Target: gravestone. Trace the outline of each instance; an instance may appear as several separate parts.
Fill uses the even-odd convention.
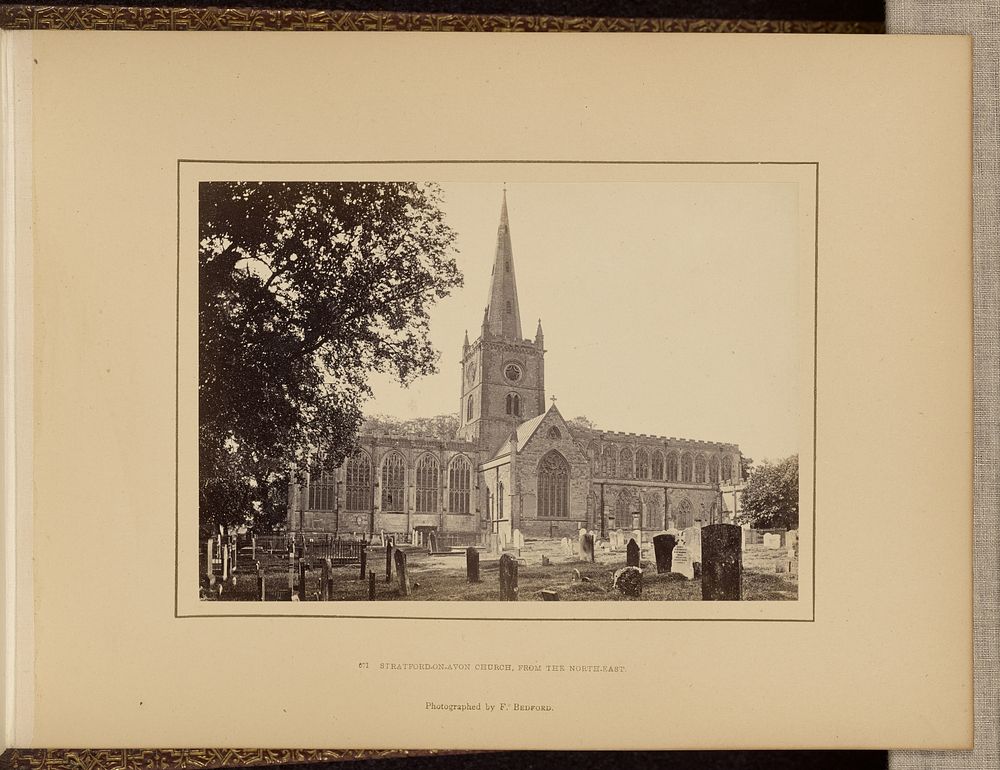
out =
[[[436,533],[432,531],[428,535],[429,553],[434,553],[438,552],[438,541]]]
[[[394,553],[394,557],[399,585],[399,591],[401,596],[410,596],[410,585],[407,568],[407,557],[404,551],[396,549]]]
[[[520,549],[524,548],[524,539],[523,535],[519,529],[514,529],[513,536],[513,544],[515,548]]]
[[[682,535],[685,546],[692,552],[692,562],[702,562],[702,528],[698,526],[693,526],[683,530]]]
[[[579,537],[580,559],[583,561],[595,562],[594,539],[594,535],[583,530]]]
[[[556,591],[548,590],[542,590],[540,594],[543,601],[559,601],[559,596]]]
[[[561,544],[564,555],[572,555],[572,548],[569,539],[564,536],[561,540]]]
[[[798,530],[789,530],[785,536],[785,546],[790,559],[798,552]]]
[[[518,590],[518,567],[517,560],[509,554],[504,554],[500,557],[499,564],[500,601],[516,601]]]
[[[658,574],[668,573],[671,571],[672,557],[672,552],[677,543],[676,539],[673,535],[667,534],[661,534],[653,537],[653,545]]]
[[[626,564],[630,567],[640,567],[640,548],[636,540],[633,538],[629,540],[627,547],[627,557]]]
[[[300,601],[306,601],[306,576],[307,566],[304,560],[300,559],[299,564],[299,574],[298,597]]]
[[[385,583],[391,583],[392,575],[392,557],[393,545],[390,539],[386,539],[385,544]]]
[[[207,560],[206,575],[210,580],[210,584],[214,578],[213,557],[214,559],[213,547],[214,539],[209,537],[206,541],[206,556]]]
[[[331,558],[328,557],[323,560],[321,576],[321,593],[320,598],[324,601],[329,601],[331,597],[331,573],[332,565]]]
[[[765,548],[772,549],[781,549],[781,535],[774,533],[767,533],[763,535],[763,544]]]
[[[641,596],[642,590],[642,578],[643,574],[641,569],[635,566],[628,566],[615,572],[613,578],[614,587],[618,589],[625,597],[635,598]]]
[[[693,579],[694,575],[693,568],[693,563],[690,550],[682,544],[678,544],[672,551],[671,564],[671,573],[679,574],[689,579]]]
[[[636,542],[640,547],[642,543],[642,533],[640,529],[636,529],[632,532],[631,536]]]
[[[702,564],[702,600],[724,600],[737,601],[742,599],[742,587],[741,583],[742,569],[741,527],[730,524],[705,525],[702,532],[703,541],[702,546],[703,559]]]
[[[466,552],[467,582],[471,583],[476,583],[480,582],[480,556],[478,550],[472,547],[467,547]]]
[[[376,598],[376,575],[374,571],[369,571],[368,598],[370,601],[374,601]]]
[[[364,544],[360,550],[360,567],[359,580],[364,580],[367,573],[367,546]]]
[[[258,561],[257,569],[258,597],[260,601],[266,601],[266,580],[265,573]]]

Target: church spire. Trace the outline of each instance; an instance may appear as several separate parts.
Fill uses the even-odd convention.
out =
[[[484,326],[491,336],[521,342],[522,335],[511,244],[506,195],[506,186],[504,188],[494,263]]]

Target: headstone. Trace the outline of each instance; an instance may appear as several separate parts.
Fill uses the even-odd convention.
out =
[[[642,542],[642,533],[640,529],[634,529],[632,532],[631,537],[635,540],[637,544],[641,546]]]
[[[254,534],[251,538],[251,546],[252,550],[251,557],[252,560],[256,561],[256,537]]]
[[[673,535],[667,534],[661,534],[653,537],[653,545],[658,574],[668,573],[671,571],[672,557],[672,552],[677,543],[676,539]]]
[[[562,550],[565,555],[572,555],[572,548],[569,539],[565,537],[561,539]]]
[[[385,583],[391,583],[392,575],[392,555],[393,545],[390,539],[386,539],[385,544]]]
[[[514,529],[513,536],[513,543],[514,547],[520,549],[524,548],[524,538],[522,532],[518,529]]]
[[[618,589],[625,597],[635,598],[641,596],[642,590],[642,578],[643,574],[641,569],[635,566],[628,566],[615,572],[613,578],[614,587]]]
[[[222,580],[225,581],[229,579],[230,573],[230,566],[229,559],[230,551],[227,544],[221,542],[220,546],[222,554]]]
[[[206,541],[206,576],[211,579],[214,578],[214,570],[213,566],[214,552],[213,546],[214,542],[213,538],[208,538]]]
[[[550,561],[548,556],[543,555],[541,558],[541,562],[542,566],[550,566]]]
[[[480,582],[480,558],[478,550],[470,546],[466,551],[467,581],[470,583],[476,583]]]
[[[435,532],[431,531],[428,537],[429,549],[429,553],[433,553],[438,552],[438,545],[437,536]]]
[[[543,601],[559,601],[559,596],[556,591],[548,590],[542,590],[540,594]]]
[[[741,577],[742,573],[742,531],[739,526],[730,524],[705,525],[702,532],[702,600],[724,600],[737,601],[742,599]]]
[[[500,601],[516,601],[518,590],[518,565],[516,559],[509,554],[503,554],[500,558],[499,563]]]
[[[373,602],[376,598],[376,576],[374,571],[369,571],[368,594],[368,599]]]
[[[258,561],[257,569],[258,597],[260,601],[266,601],[266,578],[265,573]]]
[[[399,585],[399,589],[400,595],[405,597],[410,595],[410,585],[407,568],[407,557],[405,552],[397,548],[394,553],[394,557]]]
[[[693,579],[694,575],[693,570],[693,563],[690,550],[682,544],[678,544],[672,551],[671,564],[671,572],[682,575],[689,579]]]
[[[332,565],[331,558],[327,557],[323,561],[321,577],[321,600],[325,601],[329,601],[331,597],[331,575]]]
[[[364,580],[367,573],[367,546],[363,544],[360,550],[360,564],[359,579]]]
[[[785,536],[785,546],[790,558],[793,558],[794,555],[798,553],[798,530],[789,530]]]
[[[772,549],[781,549],[781,535],[774,533],[766,533],[763,537],[763,544],[765,548]]]
[[[628,541],[627,548],[626,547],[627,555],[626,565],[630,567],[640,567],[640,548],[636,540],[633,538]]]
[[[306,576],[307,566],[305,560],[300,559],[299,564],[299,576],[298,597],[300,601],[306,601]]]
[[[682,533],[682,538],[686,547],[692,552],[692,562],[702,562],[702,527],[695,526],[684,529]]]
[[[573,582],[581,582],[581,574],[579,570],[580,569],[574,569],[573,572]]]
[[[580,560],[594,562],[595,560],[594,535],[583,530],[583,533],[579,536]]]

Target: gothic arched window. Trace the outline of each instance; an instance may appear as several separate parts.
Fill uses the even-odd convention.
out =
[[[556,450],[552,450],[543,456],[539,464],[537,478],[538,517],[547,518],[567,518],[569,514],[568,510],[569,486],[569,465],[565,458]]]
[[[694,522],[693,517],[693,507],[689,500],[685,498],[676,508],[676,528],[683,529],[693,526]]]
[[[519,394],[508,394],[506,397],[506,414],[516,416],[520,416],[521,412]]]
[[[678,456],[676,452],[671,452],[668,456],[666,462],[666,477],[668,481],[677,481],[679,478],[679,469]]]
[[[416,466],[416,512],[434,512],[438,510],[439,465],[437,459],[432,455],[426,454],[421,457]]]
[[[613,477],[617,475],[617,455],[616,448],[612,445],[604,447],[602,456],[604,461],[602,463],[604,471],[605,477]]]
[[[706,482],[706,458],[700,454],[696,458],[694,464],[694,479],[695,483],[700,483],[702,484]]]
[[[649,479],[649,456],[646,450],[640,447],[637,451],[635,457],[636,479]]]
[[[449,512],[465,514],[470,512],[471,467],[469,461],[463,456],[459,455],[454,458],[449,469]]]
[[[615,508],[616,527],[620,529],[631,527],[631,500],[630,496],[626,490],[621,490],[618,495]]]
[[[685,453],[681,456],[680,465],[681,474],[679,479],[683,482],[691,482],[693,477],[692,466],[692,459],[690,455]]]
[[[395,452],[391,452],[384,460],[382,466],[382,482],[381,487],[382,503],[381,510],[388,512],[403,512],[405,495],[405,468],[402,456]]]
[[[308,491],[308,506],[310,510],[331,511],[335,509],[336,493],[336,473],[334,468],[323,468],[310,475]]]
[[[371,508],[372,500],[372,471],[370,459],[365,452],[359,451],[349,457],[346,464],[346,510],[351,511],[366,511]]]
[[[652,478],[655,480],[664,480],[664,456],[658,449],[652,453]]]
[[[718,483],[720,479],[720,466],[718,457],[714,456],[709,460],[708,469],[708,481],[712,483]]]
[[[625,478],[631,478],[633,474],[633,456],[631,450],[626,447],[621,450],[619,461],[620,475]]]
[[[473,398],[470,394],[467,401],[467,418],[466,416],[467,421],[472,419],[473,415]]]
[[[733,481],[733,464],[732,459],[729,455],[723,457],[721,468],[722,481],[729,482]]]

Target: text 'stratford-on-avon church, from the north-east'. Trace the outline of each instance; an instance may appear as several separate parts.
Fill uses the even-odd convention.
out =
[[[540,320],[533,339],[525,339],[522,333],[506,201],[504,194],[490,289],[479,338],[463,342],[459,431],[455,440],[405,435],[360,435],[360,448],[339,467],[313,476],[307,485],[290,489],[289,530],[323,533],[393,533],[423,537],[430,533],[476,536],[491,532],[507,543],[516,527],[526,538],[576,536],[582,526],[602,534],[611,529],[655,531],[731,520],[732,496],[721,491],[740,478],[741,457],[738,445],[569,427],[554,402],[546,408],[543,331]]]

